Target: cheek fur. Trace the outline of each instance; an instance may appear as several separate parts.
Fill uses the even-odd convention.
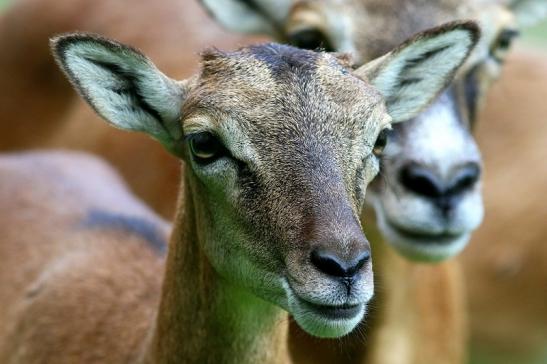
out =
[[[359,187],[362,193],[361,194],[362,199],[364,199],[367,187],[372,181],[378,175],[380,171],[380,160],[372,154],[367,157],[364,164],[364,167],[361,174],[360,183]]]

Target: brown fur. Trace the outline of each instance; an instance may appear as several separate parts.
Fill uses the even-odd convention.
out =
[[[38,227],[30,234],[11,234],[2,241],[3,280],[9,281],[16,272],[23,271],[20,282],[2,293],[9,308],[4,317],[8,325],[1,338],[0,359],[6,363],[67,362],[121,362],[164,363],[176,361],[224,363],[287,362],[287,316],[278,306],[292,308],[290,298],[280,295],[281,279],[288,281],[295,296],[305,290],[327,293],[350,292],[345,283],[325,277],[309,263],[310,252],[318,246],[350,253],[369,248],[356,217],[364,199],[362,192],[378,170],[378,162],[370,152],[378,134],[390,121],[380,94],[328,55],[272,44],[226,53],[215,51],[205,53],[201,75],[180,86],[185,88],[180,129],[186,132],[205,127],[223,140],[231,156],[208,167],[200,166],[186,145],[183,154],[187,167],[162,280],[157,238],[165,235],[165,225],[129,195],[109,172],[86,157],[55,155],[6,156],[0,163],[7,178],[1,194],[15,217],[6,216],[5,226],[17,227],[26,222]],[[105,49],[116,54],[124,53],[134,61],[143,55],[102,38],[76,34],[55,39],[52,49],[67,72],[75,54],[70,49]],[[373,288],[370,262],[363,264],[352,284],[358,302],[365,304]],[[38,195],[19,193],[19,187],[39,182]],[[76,167],[95,177],[85,181],[75,175]],[[133,216],[111,220],[107,217],[118,213]],[[136,217],[149,222],[130,227]],[[131,235],[141,237],[141,244],[131,244]],[[112,102],[106,96],[93,104]],[[93,53],[84,59],[93,63]],[[152,67],[142,72],[158,72]],[[258,169],[262,162],[270,168]],[[79,79],[69,71],[73,82]],[[109,213],[95,213],[105,208]]]
[[[90,208],[145,219],[167,240],[168,225],[129,193],[117,174],[102,162],[86,155],[50,152],[5,155],[0,158],[0,196],[2,203],[11,212],[1,215],[0,224],[3,234],[0,243],[2,261],[0,274],[2,307],[0,319],[4,323],[0,330],[0,362],[5,363],[123,363],[173,362],[156,356],[174,354],[165,350],[181,347],[187,351],[183,357],[201,362],[230,362],[231,350],[241,350],[225,344],[215,360],[209,345],[214,337],[221,337],[205,318],[211,316],[210,309],[215,307],[215,294],[199,283],[212,274],[207,263],[194,264],[201,259],[199,252],[191,249],[195,240],[194,232],[174,235],[167,263],[160,315],[156,325],[157,307],[160,301],[165,259],[150,247],[147,240],[118,228],[87,226],[85,222]],[[274,330],[258,352],[261,358],[273,363],[287,363],[281,354],[272,350],[286,346],[286,327],[282,321],[275,323]],[[177,320],[172,316],[190,309],[192,316]],[[81,167],[95,178],[82,178]],[[197,296],[207,301],[206,305],[195,307],[200,301]],[[168,320],[169,329],[164,328],[163,319]],[[173,296],[177,302],[169,303]],[[204,337],[210,339],[199,344]],[[201,272],[194,268],[202,266]]]
[[[220,29],[204,12],[195,1],[166,0],[152,6],[146,1],[120,1],[102,0],[91,2],[84,0],[71,2],[60,6],[57,1],[24,0],[15,2],[0,13],[0,48],[11,50],[0,57],[0,78],[5,91],[0,98],[0,136],[12,135],[0,138],[0,150],[18,150],[27,148],[60,147],[87,151],[102,156],[111,162],[129,183],[134,192],[165,217],[172,218],[175,208],[180,171],[178,162],[146,136],[125,133],[107,126],[78,98],[57,68],[48,48],[48,39],[59,33],[75,30],[97,32],[133,45],[146,52],[160,68],[173,78],[184,78],[196,72],[199,51],[208,46],[231,48],[243,43],[248,43],[252,38],[231,35]],[[163,188],[149,188],[160,184]]]
[[[490,360],[494,363],[508,363],[525,362],[539,353],[545,355],[545,322],[541,319],[544,308],[545,275],[542,271],[540,241],[545,235],[540,227],[546,214],[543,206],[531,207],[543,203],[529,191],[540,191],[545,182],[541,174],[530,175],[525,184],[520,181],[530,166],[539,166],[546,156],[539,152],[544,130],[541,85],[544,66],[539,59],[530,59],[525,54],[511,59],[500,85],[496,86],[486,103],[488,110],[478,119],[479,139],[486,161],[485,199],[487,208],[485,226],[479,230],[464,258],[464,266],[468,277],[473,353],[474,359]],[[391,281],[385,290],[398,289],[400,296],[391,296],[399,303],[398,325],[392,325],[382,319],[389,316],[389,296],[378,296],[378,319],[363,328],[363,334],[358,333],[342,342],[330,343],[307,338],[296,327],[292,327],[292,348],[297,358],[315,363],[329,363],[344,357],[349,362],[380,363],[462,363],[467,356],[467,324],[464,300],[466,295],[458,261],[426,267],[406,262],[406,271],[401,273],[399,282]],[[357,26],[354,40],[358,56],[368,59],[412,32],[458,15],[467,17],[489,8],[496,9],[496,1],[475,2],[469,10],[462,1],[357,1],[341,11],[367,26]],[[382,276],[396,271],[398,258],[388,248],[378,249],[379,240],[372,239],[374,258],[384,263],[374,265],[380,286]],[[491,28],[486,30],[486,47],[495,39],[498,27],[508,20],[503,12],[499,18],[486,19]],[[416,302],[416,291],[403,288],[411,285],[418,276],[416,288],[432,291],[423,294],[438,300],[421,301],[422,306],[413,306],[405,303]],[[520,192],[510,191],[515,200],[507,201],[507,186],[516,184],[524,189]],[[303,7],[292,12],[293,20],[306,17]],[[308,17],[309,24],[324,29],[326,22],[316,23],[317,17]],[[483,87],[489,84],[489,77],[481,72]],[[440,281],[436,289],[433,282],[426,283],[433,275]],[[520,146],[510,153],[507,147],[518,142]],[[522,249],[536,240],[535,249]],[[323,8],[321,4],[309,2],[311,8]],[[526,195],[535,202],[521,201]],[[492,248],[496,244],[503,244],[503,249]],[[404,319],[407,314],[414,318],[419,320]],[[388,338],[383,346],[380,338]],[[528,216],[521,224],[522,216]],[[517,104],[517,99],[526,104]],[[526,231],[519,226],[528,226]]]
[[[376,263],[374,267],[378,283],[376,302],[377,309],[371,313],[371,321],[362,327],[361,332],[355,332],[340,342],[313,339],[300,331],[295,325],[291,326],[291,350],[297,361],[313,363],[330,363],[342,360],[349,363],[385,364],[462,363],[467,360],[468,326],[465,301],[466,296],[461,268],[457,260],[437,265],[425,265],[406,261],[398,256],[390,247],[384,246],[380,233],[373,234],[373,252]],[[335,11],[345,14],[353,23],[355,31],[352,35],[357,54],[357,60],[369,59],[382,53],[385,47],[391,47],[406,36],[436,24],[459,17],[472,17],[482,11],[496,13],[491,10],[485,11],[491,5],[494,9],[497,1],[476,2],[468,8],[463,1],[373,1],[356,1],[342,9],[333,2],[328,6],[314,2],[293,11],[291,22],[304,14],[307,7],[333,12],[332,17],[340,16]],[[478,47],[489,47],[497,35],[490,29],[486,29],[484,36],[486,40]],[[310,27],[318,26],[327,35],[333,31],[325,28],[327,22],[314,23],[315,18],[310,18]],[[482,118],[477,123],[491,127],[491,121]],[[506,19],[497,19],[501,24],[491,24],[496,31]],[[487,83],[489,78],[481,69],[480,74]],[[459,88],[461,79],[453,83]],[[484,95],[479,93],[479,104]]]
[[[151,151],[159,149],[145,137],[134,135],[127,135],[100,125],[91,114],[90,109],[74,106],[70,112],[69,117],[63,120],[71,119],[66,131],[59,135],[54,145],[67,145],[67,139],[72,146],[82,143],[87,150],[96,150],[105,155],[118,166],[122,166],[122,170],[129,171],[124,173],[132,185],[145,200],[150,202],[166,216],[170,216],[170,211],[172,211],[174,199],[172,197],[158,196],[158,189],[149,189],[145,186],[163,184],[169,184],[172,188],[161,189],[161,193],[171,190],[166,195],[173,196],[175,189],[175,182],[177,165],[174,163],[167,163],[173,167],[160,166],[163,160],[170,160],[169,157],[164,157],[162,150],[157,155]],[[404,32],[414,32],[419,27],[425,26],[424,22],[437,22],[438,16],[428,16],[431,14],[441,12],[441,10],[435,10],[423,11],[423,7],[417,12],[396,13],[402,17],[400,21],[389,21],[381,24],[375,23],[375,27],[361,27],[364,29],[374,29],[373,34],[369,34],[365,36],[360,36],[362,40],[374,39],[387,36],[387,38],[372,42],[377,45],[371,53],[380,52],[382,47],[389,47],[382,42],[393,42],[393,44],[399,41],[398,37],[402,38]],[[53,24],[57,24],[64,23],[57,19],[48,20],[48,16],[56,14],[51,11],[37,11],[33,16],[33,20],[27,20],[28,23],[34,23],[36,29],[42,29],[35,24],[39,24],[45,19],[44,29]],[[378,14],[389,13],[388,19],[392,19],[393,4],[387,4],[383,1],[373,5]],[[128,8],[135,8],[135,16],[131,19],[135,23],[130,22],[123,27],[133,29],[130,25],[142,23],[144,18],[136,7],[133,5]],[[455,3],[451,4],[447,1],[445,5],[439,4],[447,11],[441,14],[442,17],[452,16]],[[52,99],[39,109],[41,114],[40,120],[47,120],[44,114],[48,107],[52,106],[58,98]],[[151,44],[145,46],[140,43],[140,39],[135,39],[130,42],[153,53],[154,51]],[[32,84],[32,90],[26,89],[21,91],[20,95],[32,95],[32,91],[44,94]],[[427,17],[414,23],[408,24],[407,20],[412,19],[418,14],[427,14]],[[150,165],[149,171],[153,169],[154,173],[147,173],[143,177],[142,170],[142,165]],[[151,24],[157,25],[158,21],[154,23],[154,18],[150,14],[150,10],[146,10],[146,14]],[[26,72],[23,76],[14,76],[14,83],[27,78]],[[372,18],[375,22],[380,22],[387,18],[379,15]],[[180,29],[187,24],[178,20],[173,22]],[[13,21],[12,26],[19,21],[17,16],[9,16]],[[81,21],[83,17],[76,17],[72,16],[65,19],[76,19],[73,21]],[[0,70],[11,70],[8,72],[13,72],[13,68],[0,67]],[[33,8],[28,6],[18,14],[25,15],[24,11]],[[81,130],[85,130],[86,137],[83,141],[81,137],[82,133]],[[161,57],[152,54],[155,60],[161,62]],[[17,42],[28,42],[27,38],[23,39],[19,37]],[[150,147],[133,147],[133,145],[145,145],[150,144]],[[488,120],[483,120],[482,125],[493,123]],[[106,32],[106,27],[100,27],[101,34]],[[451,339],[448,337],[445,345],[450,345]],[[442,345],[439,340],[434,340],[435,343],[442,347]],[[442,335],[432,335],[433,338],[445,337]],[[23,57],[14,57],[19,63]],[[13,102],[9,105],[19,105],[21,102]],[[15,115],[20,115],[21,109],[17,109]],[[36,145],[36,141],[31,141],[28,145]],[[97,148],[97,140],[102,140],[99,146]],[[126,150],[123,152],[117,152],[118,148]],[[36,59],[41,57],[29,57],[29,60]],[[82,123],[75,123],[74,120],[82,120]],[[133,165],[135,160],[139,161],[137,166]],[[488,146],[486,146],[485,154],[488,155]],[[402,27],[398,30],[392,29],[392,27]],[[453,315],[449,317],[461,317],[461,315]],[[188,37],[185,38],[184,45],[188,41]],[[93,130],[89,127],[93,121]],[[99,30],[99,28],[89,28],[92,30]],[[444,317],[437,319],[447,321]],[[33,97],[32,100],[38,100],[38,97]],[[172,171],[165,175],[166,170]],[[375,266],[380,270],[384,267]],[[160,22],[165,25],[165,19]],[[81,26],[77,27],[81,29],[87,29]],[[90,136],[91,132],[97,137]],[[86,14],[86,18],[89,18],[90,14]],[[378,29],[383,29],[383,31],[375,31]],[[48,36],[44,35],[42,41]],[[10,47],[6,49],[13,49],[16,47]],[[398,34],[394,39],[393,34]],[[167,53],[172,51],[162,50]],[[137,35],[142,36],[141,31]],[[402,16],[405,14],[409,15],[406,17]],[[13,90],[13,95],[17,95]],[[386,286],[385,290],[390,289]],[[380,302],[377,306],[381,307]],[[438,7],[430,5],[437,9]],[[14,137],[10,140],[16,140]],[[207,28],[213,27],[208,25]],[[59,30],[67,30],[68,28]]]
[[[545,219],[547,212],[544,195],[538,196],[534,191],[544,191],[547,184],[547,171],[544,167],[547,156],[545,141],[547,137],[547,126],[545,115],[545,86],[547,82],[547,59],[546,54],[520,50],[509,58],[503,77],[493,88],[477,131],[478,138],[482,145],[486,168],[485,183],[486,217],[482,227],[478,230],[468,250],[464,253],[462,258],[468,291],[471,326],[471,341],[474,355],[487,363],[540,363],[546,360],[547,326],[547,314],[545,301],[547,292],[547,272],[545,262],[547,256]]]
[[[545,359],[546,328],[545,297],[546,282],[544,240],[547,233],[544,228],[545,201],[530,191],[541,191],[547,183],[541,167],[530,174],[530,166],[541,166],[547,158],[542,147],[545,141],[544,93],[540,92],[547,80],[545,55],[535,55],[518,49],[508,60],[501,79],[492,89],[477,127],[477,134],[485,162],[484,196],[486,207],[485,221],[460,259],[437,266],[427,266],[405,262],[406,272],[383,268],[397,266],[401,260],[388,247],[380,246],[379,236],[371,237],[378,285],[377,314],[389,318],[384,308],[390,303],[382,297],[382,293],[401,292],[392,296],[399,310],[392,322],[373,321],[353,337],[331,343],[311,339],[295,327],[291,327],[291,349],[296,352],[295,358],[312,363],[330,363],[336,360],[363,358],[363,363],[462,363],[466,361],[470,343],[472,359],[479,363],[497,364],[528,363],[542,363]],[[377,335],[382,338],[384,327],[393,327],[387,338],[401,341],[381,347],[383,356],[367,356],[370,349],[377,353]],[[394,275],[401,272],[398,281],[383,282],[382,274]],[[422,294],[428,301],[417,301],[416,291],[409,288],[432,291]],[[433,278],[437,281],[436,285],[424,282]],[[420,306],[407,305],[408,302],[419,302]]]
[[[401,257],[382,240],[381,236],[368,219],[367,234],[371,239],[375,263],[376,295],[371,307],[368,320],[352,334],[344,338],[336,340],[315,339],[304,333],[295,325],[291,325],[290,338],[290,349],[296,363],[331,363],[336,362],[378,364],[419,364],[423,363],[456,364],[465,362],[468,333],[464,288],[460,265],[455,261],[449,261],[438,265],[418,264]]]
[[[46,154],[17,154],[0,157],[0,198],[5,209],[0,219],[2,234],[0,245],[2,261],[0,273],[2,307],[0,316],[0,363],[24,363],[125,362],[134,357],[135,348],[142,344],[143,338],[153,321],[154,313],[151,307],[157,306],[160,290],[163,259],[147,246],[147,241],[140,236],[121,232],[117,229],[87,228],[84,223],[90,209],[98,209],[146,219],[156,226],[167,240],[168,225],[127,192],[127,188],[116,174],[101,162],[91,157],[50,152]],[[109,332],[116,333],[118,340],[109,339]],[[81,347],[81,341],[87,342],[89,347]],[[89,174],[83,175],[80,168],[84,168]],[[135,323],[128,328],[126,322]]]

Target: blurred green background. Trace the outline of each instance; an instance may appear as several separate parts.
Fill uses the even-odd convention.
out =
[[[532,28],[526,29],[523,33],[523,42],[530,45],[537,46],[544,48],[547,48],[547,20],[539,25]],[[7,3],[15,0],[0,0],[0,10],[5,7]]]
[[[547,21],[544,22],[532,28],[526,29],[523,33],[524,41],[529,44],[544,47],[542,48],[547,48]]]

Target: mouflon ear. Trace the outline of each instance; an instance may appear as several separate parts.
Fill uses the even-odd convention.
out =
[[[54,37],[50,42],[53,53],[58,63],[77,91],[93,108],[101,116],[109,123],[121,129],[144,132],[156,139],[171,153],[179,155],[182,140],[181,107],[187,92],[186,83],[173,80],[161,73],[148,58],[138,51],[125,45],[91,34],[73,33]]]
[[[221,25],[230,30],[245,33],[270,35],[271,36],[280,36],[282,25],[293,3],[293,0],[199,0],[206,9]]]
[[[399,122],[411,119],[417,115],[435,99],[452,80],[459,67],[463,64],[476,44],[480,36],[479,27],[473,22],[453,22],[423,32],[418,34],[387,54],[360,67],[354,73],[368,81],[380,91],[385,98],[388,111],[394,122]]]

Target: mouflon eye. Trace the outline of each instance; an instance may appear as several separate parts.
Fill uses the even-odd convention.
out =
[[[210,163],[218,159],[226,154],[226,150],[222,143],[211,133],[207,132],[199,132],[201,133],[196,133],[189,136],[189,144],[191,152],[195,159],[198,163],[205,164]]]
[[[507,49],[511,46],[512,42],[519,34],[520,33],[516,30],[512,29],[506,29],[501,32],[496,40],[496,45],[495,43],[496,48],[503,49]]]
[[[505,57],[505,56],[511,45],[513,40],[519,35],[519,31],[512,29],[506,29],[501,31],[492,46],[490,53],[498,62],[502,63]]]
[[[382,154],[387,144],[388,134],[388,129],[383,129],[379,134],[373,148],[373,153],[376,157],[380,157]]]
[[[289,42],[290,44],[299,48],[310,50],[318,50],[333,51],[332,47],[322,32],[316,29],[306,29],[294,33],[289,36]]]

